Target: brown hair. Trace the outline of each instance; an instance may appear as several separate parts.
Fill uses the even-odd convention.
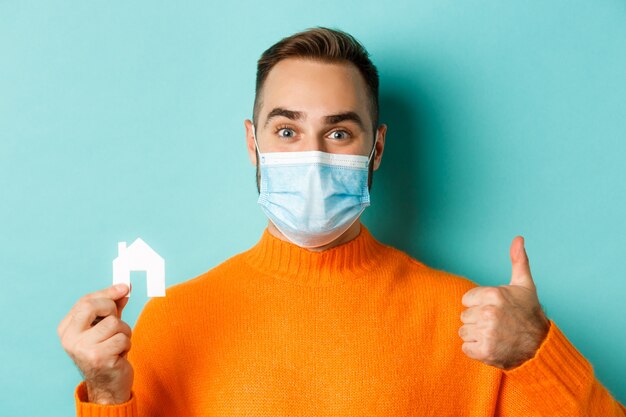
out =
[[[261,103],[260,97],[264,83],[271,69],[280,61],[287,58],[303,58],[327,62],[348,62],[354,64],[363,77],[367,87],[370,100],[370,112],[374,133],[378,124],[378,96],[379,82],[378,71],[369,58],[368,52],[353,36],[340,30],[321,27],[316,27],[303,31],[282,39],[264,52],[258,61],[257,70],[255,98],[253,112],[253,122],[256,126],[258,119],[258,114]]]

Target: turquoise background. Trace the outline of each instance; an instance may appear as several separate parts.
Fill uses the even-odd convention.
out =
[[[352,32],[368,49],[381,75],[381,122],[389,124],[384,162],[374,178],[372,202],[363,219],[375,236],[434,267],[457,273],[484,285],[508,284],[510,277],[509,245],[516,234],[523,234],[542,305],[594,367],[598,378],[622,403],[626,402],[626,320],[624,316],[626,232],[626,3],[622,1],[299,1],[245,2],[167,1],[0,1],[0,299],[1,415],[6,416],[67,416],[73,413],[73,389],[81,378],[57,339],[56,326],[80,296],[109,285],[118,241],[141,237],[166,259],[167,286],[193,278],[256,243],[267,221],[256,203],[254,170],[245,151],[243,119],[251,117],[256,60],[265,49],[284,36],[319,24]],[[142,273],[133,273],[134,294],[123,316],[133,325],[146,300]]]

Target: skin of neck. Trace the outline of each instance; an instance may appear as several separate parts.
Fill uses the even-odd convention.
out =
[[[310,251],[315,252],[320,252],[348,242],[354,239],[359,235],[361,227],[360,219],[357,219],[345,232],[336,239],[329,243],[325,245],[317,247],[311,248],[303,248]],[[292,243],[292,242],[283,235],[270,220],[268,223],[268,232],[275,237],[281,240]]]

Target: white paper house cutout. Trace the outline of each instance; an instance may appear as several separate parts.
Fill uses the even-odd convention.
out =
[[[130,271],[145,271],[147,279],[147,297],[156,297],[165,296],[165,282],[164,259],[147,244],[141,238],[137,238],[131,245],[127,247],[126,242],[118,242],[118,257],[113,260],[113,285],[123,283],[130,286]]]

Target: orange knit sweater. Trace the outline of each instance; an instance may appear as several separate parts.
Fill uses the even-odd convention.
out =
[[[168,288],[166,297],[149,300],[135,326],[129,359],[136,371],[131,400],[121,405],[99,405],[87,403],[84,382],[74,391],[79,416],[139,416],[143,417],[178,416],[471,416],[626,416],[625,410],[594,377],[592,366],[570,343],[553,322],[535,357],[513,370],[504,371],[465,357],[458,334],[463,294],[476,285],[465,278],[428,267],[397,250],[376,241],[364,226],[358,238],[323,252],[311,252],[273,237],[266,229],[257,245],[194,279]]]

